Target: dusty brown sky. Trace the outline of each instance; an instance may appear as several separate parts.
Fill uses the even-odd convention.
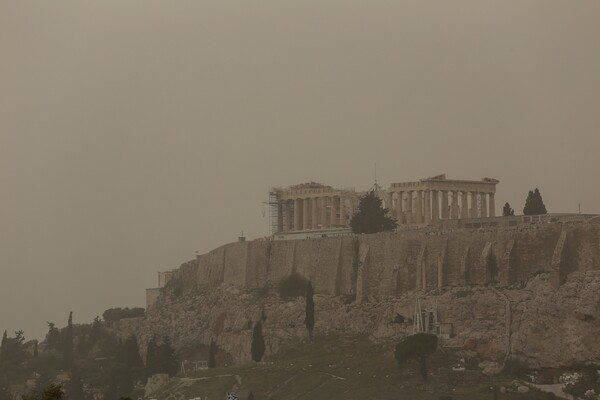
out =
[[[268,224],[261,212],[269,185],[287,185],[309,180],[366,190],[372,183],[374,162],[382,185],[444,173],[450,177],[476,179],[486,176],[499,178],[497,207],[508,201],[520,212],[528,189],[539,187],[550,212],[576,212],[579,202],[584,212],[600,212],[599,162],[600,138],[600,1],[326,1],[175,1],[139,0],[55,1],[0,0],[0,329],[24,329],[27,337],[42,337],[47,319],[63,326],[71,309],[77,322],[86,322],[111,306],[144,306],[144,288],[156,285],[155,271],[171,268],[221,244],[234,240],[243,228],[249,238],[267,235]]]

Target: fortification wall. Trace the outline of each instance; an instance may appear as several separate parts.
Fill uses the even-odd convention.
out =
[[[183,265],[174,272],[174,278],[182,282],[184,290],[214,287],[224,284],[253,289],[276,285],[279,280],[295,272],[311,280],[316,293],[332,295],[356,295],[359,302],[390,296],[395,297],[414,290],[429,290],[441,287],[494,284],[507,286],[517,282],[525,281],[541,272],[554,273],[558,286],[574,271],[600,270],[600,225],[579,222],[566,224],[548,224],[484,230],[419,231],[288,241],[257,241],[232,243],[222,246]]]

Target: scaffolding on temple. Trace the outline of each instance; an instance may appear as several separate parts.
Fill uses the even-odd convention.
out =
[[[269,208],[269,216],[270,234],[272,235],[278,232],[279,225],[278,223],[280,207],[280,191],[275,188],[271,188],[269,191],[269,195],[267,203]]]
[[[267,204],[269,209],[269,216],[270,234],[273,235],[283,231],[284,227],[284,221],[287,221],[287,224],[293,224],[293,207],[283,207],[288,203],[293,203],[293,200],[281,200],[281,187],[270,188],[268,200],[265,204]],[[287,211],[291,213],[291,216],[286,215]]]

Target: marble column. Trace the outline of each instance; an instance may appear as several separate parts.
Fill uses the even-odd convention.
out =
[[[346,217],[346,210],[345,203],[346,199],[344,197],[340,197],[339,202],[340,200],[339,208],[339,212],[340,216],[339,220],[339,224],[342,228],[347,226]]]
[[[320,219],[321,229],[327,229],[329,226],[327,218],[327,197],[320,197]]]
[[[413,215],[413,191],[407,191],[406,208],[406,223],[408,224],[412,224],[414,220]]]
[[[436,225],[439,221],[439,216],[440,218],[439,211],[439,195],[437,190],[433,190],[431,191],[432,201],[432,223]]]
[[[349,197],[349,215],[350,219],[354,216],[355,210],[354,211],[355,206],[354,204],[355,200],[353,197]]]
[[[472,192],[471,193],[470,214],[471,218],[477,218],[478,216],[478,192],[474,191]]]
[[[401,225],[405,223],[404,219],[403,210],[403,192],[397,192],[396,195],[396,200],[395,209],[396,217],[398,225]]]
[[[292,212],[293,208],[293,204],[289,201],[287,201],[285,205],[285,228],[284,226],[285,231],[291,231],[293,228]]]
[[[423,198],[422,200],[423,195],[423,191],[421,190],[417,190],[416,193],[416,216],[415,220],[417,224],[422,224],[423,222],[423,205],[422,207]]]
[[[458,191],[454,190],[452,192],[451,217],[451,219],[458,219],[459,215],[458,213],[459,209],[458,200]]]
[[[330,206],[331,204],[330,211],[330,227],[333,228],[336,226],[337,220],[337,197],[332,196],[331,199]]]
[[[484,218],[488,217],[487,206],[487,195],[486,193],[482,193],[480,194],[481,198],[481,217]]]
[[[318,202],[317,198],[312,198],[311,201],[311,226],[313,230],[319,229],[318,228],[318,206],[317,202]]]
[[[424,201],[425,209],[424,216],[425,220],[424,221],[426,225],[430,225],[432,221],[431,220],[431,192],[430,190],[426,190],[424,194]]]
[[[468,192],[462,190],[461,195],[461,219],[465,219],[468,218]]]
[[[302,199],[295,199],[294,202],[294,211],[295,215],[294,228],[297,231],[302,230],[303,215],[302,214],[303,212],[303,208]]]
[[[495,195],[494,193],[490,193],[489,196],[489,215],[490,217],[494,217],[496,216],[495,211]]]
[[[442,219],[448,219],[449,217],[449,208],[448,195],[448,191],[444,190],[441,191],[442,195],[441,208],[442,206],[441,215]]]
[[[308,198],[304,198],[303,201],[303,208],[302,217],[303,215],[302,224],[302,230],[306,230],[310,229],[309,220],[310,222],[310,199]]]
[[[388,209],[388,215],[393,215],[393,202],[392,204],[393,198],[392,200],[393,193],[389,193],[387,191],[384,195],[385,202],[384,207]]]

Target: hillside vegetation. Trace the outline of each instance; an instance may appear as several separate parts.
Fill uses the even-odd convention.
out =
[[[490,387],[506,387],[507,393],[498,393],[498,399],[550,399],[555,397],[532,390],[525,395],[517,393],[516,387],[511,378],[503,377],[488,377],[475,370],[457,372],[448,367],[457,361],[457,354],[439,351],[431,358],[430,381],[425,384],[421,379],[417,362],[412,362],[399,366],[395,363],[392,344],[375,344],[365,337],[328,336],[316,338],[313,342],[295,343],[284,346],[279,353],[260,363],[250,363],[238,366],[228,366],[193,372],[184,377],[176,378],[149,397],[160,399],[189,399],[199,397],[213,399],[225,398],[226,393],[233,392],[245,400],[251,391],[256,399],[296,400],[301,399],[339,399],[352,400],[379,399],[436,399],[448,396],[455,400],[493,399],[493,392]]]

